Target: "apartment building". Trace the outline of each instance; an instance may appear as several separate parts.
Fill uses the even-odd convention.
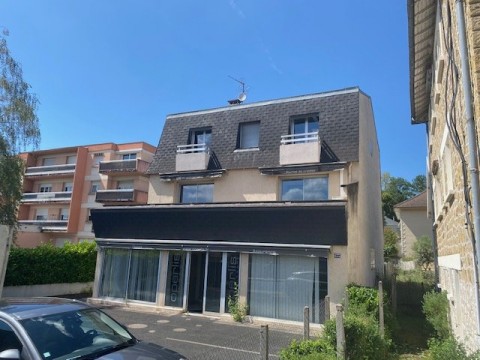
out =
[[[480,110],[479,96],[480,92],[480,27],[480,1],[428,0],[408,0],[410,60],[410,87],[412,124],[426,124],[427,134],[427,160],[429,187],[428,213],[433,224],[437,254],[439,285],[449,298],[451,324],[456,338],[471,350],[480,349],[480,310],[478,280],[480,242],[480,204],[478,190],[478,146]]]
[[[94,239],[90,214],[91,209],[108,205],[147,204],[148,180],[146,171],[155,151],[155,147],[143,142],[121,144],[108,143],[29,152],[20,154],[26,165],[23,183],[23,194],[18,213],[19,226],[16,243],[20,247],[34,247],[44,243],[50,243],[61,247],[66,241],[75,242]]]
[[[325,296],[330,295],[332,311],[343,299],[345,286],[351,282],[372,286],[383,271],[383,242],[379,151],[371,101],[359,88],[342,90],[168,115],[155,156],[149,170],[148,206],[115,207],[92,210],[92,217],[99,251],[93,297],[90,301],[120,303],[135,307],[166,308],[182,311],[221,314],[228,313],[228,299],[238,289],[240,300],[248,305],[250,316],[302,322],[304,306],[310,306],[311,322],[322,323],[325,319]]]

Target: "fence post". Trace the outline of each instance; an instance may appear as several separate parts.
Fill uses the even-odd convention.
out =
[[[306,306],[304,308],[304,315],[303,313],[304,321],[304,330],[303,339],[305,340],[309,340],[310,336],[309,337],[310,329],[310,323],[309,308],[310,307]]]
[[[378,286],[378,292],[379,312],[379,327],[380,335],[383,339],[384,337],[384,317],[383,290],[383,285],[382,281],[379,281]]]
[[[329,320],[330,318],[330,298],[328,294],[324,299],[324,317],[325,317],[324,321]]]
[[[260,360],[268,360],[269,356],[269,342],[268,336],[269,338],[268,331],[268,325],[261,325],[260,336]]]
[[[336,331],[337,353],[337,359],[341,360],[345,360],[346,350],[345,332],[344,328],[343,315],[343,307],[341,304],[337,304],[336,307],[337,312],[336,317]]]

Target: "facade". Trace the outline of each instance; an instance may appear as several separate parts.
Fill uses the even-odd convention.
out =
[[[110,301],[154,308],[169,308],[181,311],[222,314],[228,312],[228,300],[237,290],[241,302],[248,304],[250,316],[296,321],[302,321],[304,306],[310,306],[311,322],[324,322],[324,297],[330,295],[332,311],[344,296],[344,287],[351,282],[372,286],[383,271],[383,226],[381,205],[379,152],[371,99],[357,88],[172,115],[167,117],[154,159],[148,170],[150,176],[147,206],[102,208],[91,212],[99,251],[92,301]]]
[[[44,243],[51,243],[61,247],[66,241],[75,242],[94,239],[90,214],[91,209],[108,205],[147,204],[148,178],[145,173],[156,149],[147,143],[137,143],[117,144],[111,143],[36,151],[20,154],[26,165],[23,183],[23,194],[18,213],[19,226],[16,243],[20,247],[34,247]]]
[[[471,350],[480,349],[479,293],[478,284],[478,258],[480,234],[478,190],[478,137],[480,113],[479,91],[480,69],[480,27],[480,2],[476,0],[462,1],[408,0],[410,59],[410,87],[412,124],[426,124],[427,134],[427,157],[429,188],[429,213],[434,224],[434,244],[437,251],[439,286],[448,294],[451,322],[455,337]]]
[[[428,217],[427,208],[427,192],[425,191],[418,195],[394,206],[394,210],[396,215],[400,221],[399,225],[400,229],[400,255],[403,259],[408,258],[412,259],[414,254],[413,249],[413,245],[419,237],[426,236],[433,241],[433,233],[432,220]]]

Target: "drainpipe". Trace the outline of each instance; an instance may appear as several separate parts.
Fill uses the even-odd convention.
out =
[[[469,168],[471,183],[472,201],[474,240],[475,279],[475,292],[477,307],[477,336],[480,335],[480,312],[479,289],[478,277],[479,271],[480,239],[480,215],[479,188],[477,148],[476,134],[473,113],[473,107],[469,60],[467,42],[463,0],[456,0],[457,23],[459,35],[460,57],[462,69],[464,99],[465,107],[467,137],[469,156]]]

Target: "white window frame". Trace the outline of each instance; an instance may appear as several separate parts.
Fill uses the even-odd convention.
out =
[[[260,121],[251,121],[253,122],[248,122],[240,123],[239,132],[239,144],[238,148],[241,149],[255,149],[259,147],[260,133]],[[251,139],[246,139],[245,132],[247,132],[246,136],[255,136],[255,145],[253,146],[246,146],[245,141],[247,141],[247,145],[250,140]],[[250,133],[249,134],[247,129],[253,129],[254,132]]]

